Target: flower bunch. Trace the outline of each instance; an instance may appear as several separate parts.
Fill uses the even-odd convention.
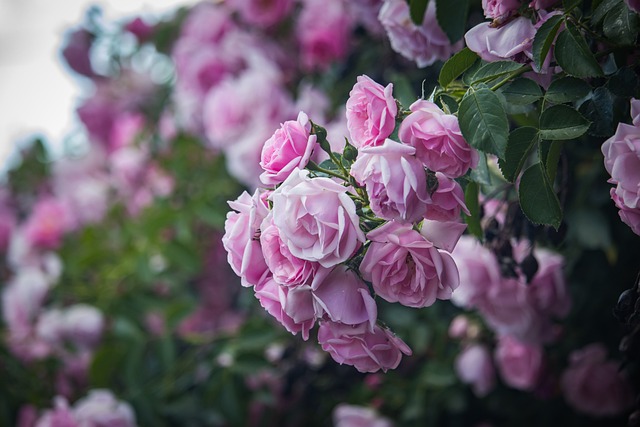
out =
[[[461,135],[456,117],[445,113],[429,101],[419,100],[406,110],[393,98],[393,84],[384,87],[366,76],[359,76],[345,107],[350,138],[341,154],[332,152],[324,128],[312,123],[304,112],[299,113],[297,120],[284,122],[264,144],[260,164],[264,171],[260,178],[270,188],[259,188],[252,196],[245,192],[236,200],[228,203],[234,211],[228,213],[223,240],[231,267],[241,277],[243,286],[252,287],[262,306],[291,333],[301,332],[304,340],[317,322],[319,344],[338,362],[353,365],[363,373],[397,368],[403,354],[411,354],[409,347],[379,321],[375,297],[415,308],[431,306],[438,299],[449,299],[459,283],[458,269],[450,253],[466,226],[461,222],[460,213],[467,212],[460,184],[455,180],[477,164],[477,155]],[[319,165],[310,160],[313,150],[324,150],[330,158]],[[400,141],[389,138],[396,132]]]

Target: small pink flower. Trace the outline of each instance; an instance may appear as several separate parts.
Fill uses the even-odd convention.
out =
[[[542,313],[547,313],[552,316],[559,318],[563,318],[567,316],[571,308],[571,296],[564,277],[563,271],[564,259],[561,255],[553,253],[544,249],[535,249],[534,254],[538,263],[538,270],[529,284],[529,298],[533,306]]]
[[[328,268],[345,261],[352,256],[365,240],[364,234],[359,227],[359,220],[354,202],[347,194],[347,188],[328,178],[309,178],[309,171],[295,169],[283,184],[274,191],[270,197],[273,203],[273,220],[280,233],[280,237],[287,246],[292,255],[304,260],[320,263],[324,267]]]
[[[67,400],[61,396],[57,396],[54,400],[54,409],[45,411],[43,415],[35,422],[35,427],[80,427],[80,424],[69,407]]]
[[[134,412],[130,405],[125,402],[117,400],[111,391],[103,389],[95,389],[90,391],[88,395],[75,403],[73,409],[73,413],[80,426],[90,425],[95,426],[101,426],[136,427],[137,425]]]
[[[428,203],[425,218],[443,222],[459,222],[461,212],[465,212],[469,216],[469,212],[464,202],[464,194],[459,184],[454,180],[438,172],[436,176],[438,184],[437,188],[430,196],[430,200]]]
[[[124,29],[128,32],[134,35],[137,39],[139,43],[145,42],[147,40],[152,36],[155,29],[153,25],[151,25],[146,22],[140,17],[137,17],[125,24]]]
[[[379,415],[376,411],[371,408],[353,405],[349,405],[343,403],[334,408],[332,416],[334,424],[334,427],[392,427],[393,425],[389,420]]]
[[[232,0],[226,2],[230,7],[236,9],[240,14],[243,20],[247,23],[256,25],[264,28],[272,26],[278,23],[286,17],[291,11],[294,5],[294,0]]]
[[[306,114],[301,111],[296,121],[287,121],[283,123],[279,129],[275,131],[274,135],[266,141],[262,150],[260,166],[265,170],[260,177],[263,184],[268,185],[275,185],[284,181],[295,168],[302,169],[307,165],[316,143],[317,135],[310,135],[311,129],[311,124]]]
[[[511,15],[515,13],[520,6],[520,0],[482,0],[482,7],[484,11],[485,17],[491,19],[501,22]]]
[[[543,366],[543,350],[541,346],[537,345],[523,343],[509,336],[500,337],[495,353],[495,360],[501,376],[505,383],[511,387],[521,390],[532,391],[538,383]]]
[[[421,68],[431,65],[438,60],[445,60],[462,47],[461,41],[452,46],[448,38],[439,25],[436,16],[436,9],[435,2],[429,2],[422,24],[418,26],[410,19],[409,6],[405,0],[386,0],[380,11],[378,17],[386,31],[394,51],[399,53],[406,58],[413,61]]]
[[[351,143],[358,148],[383,144],[385,140],[395,130],[395,119],[397,112],[397,105],[393,96],[393,87],[391,83],[384,87],[365,75],[357,77],[357,82],[351,91],[346,106],[347,127],[351,136]]]
[[[464,383],[471,385],[475,395],[479,397],[484,397],[495,387],[495,371],[489,351],[485,345],[479,344],[472,344],[464,349],[455,359],[454,365],[457,376]]]
[[[357,159],[352,165],[350,173],[361,185],[365,185],[371,204],[371,210],[378,216],[384,219],[391,220],[395,219],[410,222],[414,222],[422,218],[426,210],[426,201],[428,197],[426,183],[426,175],[421,162],[414,157],[415,148],[387,139],[381,146],[366,146],[360,149]]]
[[[255,286],[264,280],[269,273],[262,251],[259,238],[259,229],[260,225],[269,212],[264,196],[267,194],[257,189],[253,196],[244,191],[235,201],[229,203],[230,207],[235,210],[228,213],[225,223],[225,233],[222,239],[223,244],[228,253],[228,261],[235,273],[242,278],[242,286]]]
[[[61,245],[64,233],[68,231],[71,225],[71,216],[66,205],[60,201],[52,197],[44,197],[36,202],[31,213],[24,226],[24,232],[27,239],[31,245],[44,249],[54,249]]]
[[[437,249],[409,224],[400,224],[396,222],[389,222],[367,234],[371,243],[360,265],[360,270],[364,279],[372,282],[376,294],[390,302],[398,302],[409,307],[425,307],[433,304],[436,299],[449,299],[452,292],[459,284],[458,270],[450,255]]]
[[[385,372],[389,369],[395,369],[399,364],[402,358],[402,354],[411,355],[411,350],[404,342],[389,330],[376,325],[372,333],[367,323],[356,325],[347,325],[329,321],[321,322],[318,332],[318,340],[323,350],[329,352],[333,359],[340,364],[346,364],[354,366],[359,372],[376,372],[381,369]]]
[[[565,399],[577,411],[593,416],[601,417],[618,415],[632,405],[634,399],[630,384],[620,371],[620,363],[612,360],[607,361],[607,351],[601,343],[594,343],[571,353],[569,366],[562,375],[561,384]]]
[[[446,114],[432,102],[419,99],[410,106],[412,113],[401,123],[398,135],[401,141],[416,148],[416,155],[427,168],[435,172],[441,172],[449,177],[454,178],[464,175],[468,169],[476,167],[478,160],[478,153],[466,142],[461,133],[457,117],[453,115]]]

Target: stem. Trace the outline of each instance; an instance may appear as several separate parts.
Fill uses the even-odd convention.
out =
[[[310,170],[320,172],[346,181],[345,176],[339,174],[335,172],[321,167],[315,163],[311,161],[310,161],[307,166]]]
[[[335,156],[333,152],[329,151],[328,150],[328,154],[331,160],[341,169],[345,176],[349,176],[349,174],[345,167],[343,166],[342,162],[338,160]]]

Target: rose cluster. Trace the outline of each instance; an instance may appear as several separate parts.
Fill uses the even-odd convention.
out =
[[[478,155],[462,137],[456,117],[445,113],[430,101],[418,100],[405,111],[394,98],[392,84],[384,87],[366,76],[359,76],[346,104],[346,118],[351,139],[341,154],[332,152],[324,129],[313,123],[303,111],[296,120],[284,122],[265,143],[261,154],[262,182],[270,188],[259,188],[252,196],[245,192],[229,205],[234,210],[228,213],[223,240],[231,267],[241,278],[243,286],[252,287],[261,305],[291,333],[301,333],[305,341],[316,323],[319,344],[338,362],[353,365],[363,373],[397,368],[403,354],[412,354],[407,345],[378,321],[376,297],[416,308],[431,306],[437,299],[449,299],[459,283],[458,269],[450,253],[466,226],[461,221],[460,212],[467,212],[460,184],[455,180],[477,164]],[[330,158],[319,165],[310,160],[313,150],[325,150]],[[397,130],[399,142],[388,138]]]

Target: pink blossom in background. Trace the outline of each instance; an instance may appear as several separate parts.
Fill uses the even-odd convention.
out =
[[[495,369],[493,365],[491,355],[487,347],[482,344],[473,344],[464,348],[454,361],[454,366],[457,376],[462,382],[471,386],[475,395],[482,398],[492,391],[495,385]]]
[[[69,207],[53,197],[46,196],[39,199],[32,208],[31,214],[23,225],[26,239],[32,246],[43,249],[55,249],[61,245],[63,236],[70,229],[71,223],[71,217]]]
[[[251,197],[247,192],[243,192],[235,201],[229,202],[229,206],[234,210],[228,213],[225,223],[225,233],[222,240],[225,249],[228,253],[228,262],[236,274],[241,277],[243,286],[255,286],[262,282],[269,275],[269,270],[265,262],[260,243],[258,239],[260,225],[268,213],[268,208],[266,203],[264,191],[258,190]]]
[[[87,396],[77,401],[73,407],[73,413],[80,426],[88,425],[98,427],[136,427],[137,423],[133,410],[129,404],[125,402],[117,400],[115,396],[109,390],[99,389],[90,390]]]
[[[505,60],[525,61],[530,57],[533,40],[536,32],[535,27],[527,17],[518,17],[499,27],[492,27],[490,22],[484,22],[470,29],[464,36],[467,46],[484,60],[490,62]]]
[[[482,8],[483,8],[485,17],[489,19],[493,19],[495,21],[502,22],[508,17],[515,13],[520,6],[520,0],[482,0]]]
[[[85,304],[77,304],[67,307],[64,311],[64,315],[62,329],[62,334],[68,341],[73,342],[76,346],[84,348],[94,348],[100,342],[105,324],[104,315],[95,307]]]
[[[226,167],[230,175],[241,183],[252,189],[261,187],[260,175],[262,171],[260,164],[261,151],[265,141],[272,135],[277,125],[270,121],[258,118],[247,129],[232,145],[225,147]]]
[[[318,332],[318,340],[323,350],[327,351],[337,363],[351,365],[361,372],[376,372],[382,369],[385,373],[388,369],[395,369],[399,364],[402,358],[402,354],[411,355],[411,350],[404,342],[389,330],[376,325],[372,333],[367,323],[354,326],[326,321],[321,323]]]
[[[416,148],[416,155],[429,170],[436,172],[440,172],[451,178],[455,178],[464,175],[469,168],[476,168],[478,161],[478,152],[467,144],[461,133],[457,117],[453,115],[446,114],[432,102],[419,100],[410,105],[411,114],[402,121],[398,134],[401,141]]]
[[[409,224],[400,224],[396,222],[389,222],[368,233],[367,237],[371,242],[359,268],[364,279],[372,282],[376,294],[390,302],[398,302],[409,307],[425,307],[433,304],[436,299],[449,299],[453,290],[457,288],[459,281],[458,271],[455,263],[448,253],[438,250]]]
[[[296,121],[287,121],[282,124],[280,128],[276,130],[273,136],[265,142],[262,150],[260,166],[265,170],[260,177],[263,184],[268,185],[275,185],[284,181],[295,168],[302,169],[308,164],[311,154],[315,147],[317,138],[316,135],[311,135],[311,123],[307,115],[301,111]]]
[[[499,339],[498,344],[495,350],[495,362],[501,377],[506,384],[516,389],[530,391],[534,389],[539,381],[543,367],[544,357],[542,346],[523,343],[509,336],[504,336]]]
[[[484,299],[489,288],[502,279],[499,265],[494,254],[486,248],[475,238],[469,235],[465,235],[461,237],[452,254],[458,268],[460,276],[460,286],[452,293],[452,302],[459,306],[467,308],[474,308],[481,304]]]
[[[456,339],[461,339],[466,337],[471,324],[468,317],[464,315],[457,315],[451,322],[448,329],[448,333],[449,337]]]
[[[346,193],[348,189],[331,179],[322,177],[311,179],[307,170],[294,170],[284,183],[274,191],[270,197],[273,203],[273,220],[280,232],[280,237],[287,246],[292,255],[302,259],[319,263],[324,267],[331,267],[350,258],[366,239],[359,226],[359,220],[353,200]]]
[[[346,105],[347,126],[351,137],[350,143],[358,148],[383,144],[386,138],[391,135],[395,127],[395,118],[397,114],[397,105],[393,95],[393,86],[390,82],[385,88],[365,75],[358,76],[357,81],[350,92]]]
[[[377,318],[377,306],[366,285],[354,271],[350,270],[345,266],[337,266],[330,271],[326,270],[320,270],[314,279],[311,287],[313,291],[314,302],[318,308],[317,313],[326,313],[331,321],[350,325],[369,324],[372,332]]]
[[[294,0],[231,0],[226,2],[229,7],[238,11],[243,21],[249,24],[254,24],[261,27],[270,27],[282,21],[292,11],[294,4]]]
[[[533,253],[538,262],[538,270],[529,284],[529,299],[532,305],[538,310],[544,313],[547,313],[557,318],[563,318],[567,316],[572,306],[571,296],[563,273],[564,259],[561,255],[541,248],[536,248]],[[522,261],[523,256],[517,260]]]
[[[618,415],[631,406],[634,400],[631,386],[620,369],[620,362],[608,360],[606,348],[601,343],[594,343],[573,352],[569,357],[569,365],[562,375],[561,384],[564,396],[569,405],[578,411],[593,416],[602,417]]]
[[[14,210],[9,206],[5,203],[0,202],[0,252],[6,252],[9,246],[11,238],[13,232],[16,227],[16,220]]]
[[[38,418],[38,412],[35,406],[30,404],[26,404],[21,406],[18,413],[15,427],[35,427],[35,424]]]
[[[43,415],[35,422],[35,427],[81,427],[69,406],[67,401],[64,397],[58,396],[54,399],[54,409],[45,411]]]
[[[460,221],[462,211],[469,216],[469,212],[464,201],[464,194],[459,184],[454,180],[446,176],[438,171],[435,175],[438,183],[437,188],[430,195],[430,199],[426,208],[425,218],[443,222],[456,222]]]
[[[426,200],[428,199],[425,172],[420,161],[414,158],[415,148],[387,139],[382,145],[362,147],[359,151],[357,159],[352,165],[350,172],[359,184],[366,186],[366,190],[369,197],[371,210],[382,219],[414,222],[422,218],[426,210]]]
[[[195,40],[203,43],[210,42],[217,42],[228,32],[236,28],[231,18],[231,11],[225,7],[221,7],[217,4],[205,2],[201,2],[191,10],[181,27],[181,38],[186,38]]]
[[[418,26],[410,19],[409,6],[405,0],[385,0],[378,17],[386,31],[394,51],[399,53],[406,58],[413,61],[421,68],[431,65],[439,60],[445,60],[462,47],[462,43],[458,42],[452,45],[448,38],[437,22],[435,2],[429,2],[422,24]]]
[[[624,0],[625,4],[629,7],[629,9],[637,13],[640,13],[640,1],[636,0]]]
[[[298,40],[302,66],[308,70],[326,70],[334,61],[343,59],[348,51],[351,31],[353,26],[352,20],[346,9],[345,2],[341,0],[303,0],[302,5],[302,10],[296,23],[296,33]],[[317,18],[322,15],[322,19]]]
[[[81,75],[91,78],[96,77],[92,67],[90,59],[90,52],[93,41],[96,36],[84,28],[80,28],[70,33],[67,37],[66,44],[62,50],[62,55],[66,62],[72,70]]]
[[[342,403],[335,407],[332,415],[334,427],[392,427],[393,425],[390,420],[379,415],[374,409],[370,408]]]
[[[140,44],[149,39],[153,34],[155,30],[154,26],[148,23],[140,17],[136,17],[128,22],[124,25],[124,30],[134,35]]]

